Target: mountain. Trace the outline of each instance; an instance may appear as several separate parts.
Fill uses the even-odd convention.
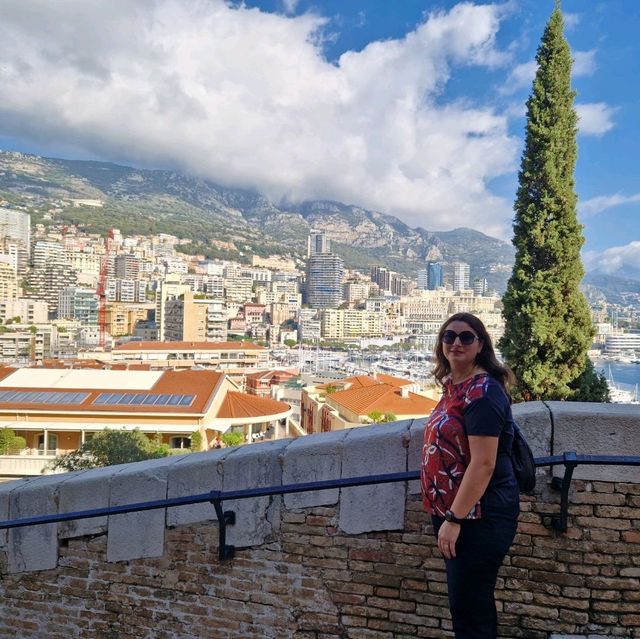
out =
[[[173,171],[140,169],[109,163],[46,158],[22,153],[0,152],[0,197],[11,205],[23,207],[30,212],[34,223],[76,225],[89,232],[104,234],[112,226],[127,234],[169,233],[191,241],[179,248],[186,253],[245,260],[252,253],[286,255],[302,260],[306,252],[306,238],[311,228],[325,230],[332,241],[332,250],[344,257],[347,267],[367,270],[373,265],[381,265],[414,276],[425,260],[464,261],[470,263],[472,277],[486,277],[490,287],[503,291],[515,256],[511,244],[466,228],[445,232],[430,232],[421,228],[411,228],[392,215],[330,201],[312,201],[299,204],[276,204],[254,191],[224,187],[209,180],[186,176]]]
[[[582,287],[586,294],[590,302],[606,301],[611,304],[616,304],[624,306],[636,306],[640,305],[640,280],[624,278],[615,276],[598,273],[588,273],[583,280]]]

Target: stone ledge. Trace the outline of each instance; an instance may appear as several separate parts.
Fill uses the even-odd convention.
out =
[[[0,519],[86,510],[100,507],[209,492],[213,490],[230,490],[414,470],[419,469],[424,419],[369,426],[290,440],[281,440],[112,467],[0,483]],[[165,527],[216,520],[212,504],[202,504],[39,526],[0,532],[0,546],[7,554],[10,573],[56,567],[59,539],[107,533],[108,559],[114,561],[163,555]],[[339,530],[348,534],[401,529],[404,524],[406,500],[419,492],[418,481],[327,490],[225,502],[224,507],[236,511],[237,525],[228,527],[228,542],[241,547],[261,545],[280,530],[283,507],[290,510],[337,505]],[[574,450],[580,454],[640,455],[640,407],[557,402],[514,405],[514,412],[537,456]],[[575,478],[634,483],[640,483],[640,468],[590,466],[577,468]]]

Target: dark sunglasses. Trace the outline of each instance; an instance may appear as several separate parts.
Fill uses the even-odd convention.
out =
[[[459,338],[461,344],[465,346],[470,346],[476,339],[480,339],[473,332],[469,331],[464,331],[457,333],[452,330],[445,330],[442,336],[442,342],[446,344],[451,345],[455,342],[456,338]]]

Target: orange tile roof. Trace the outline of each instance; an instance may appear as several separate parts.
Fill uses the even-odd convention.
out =
[[[366,416],[373,411],[378,411],[382,413],[390,412],[399,417],[406,415],[429,415],[438,402],[418,394],[409,392],[406,397],[402,397],[402,393],[400,389],[390,384],[376,384],[358,388],[352,388],[329,395],[331,403],[362,416]]]
[[[339,389],[348,389],[368,387],[381,384],[388,384],[397,387],[401,387],[415,383],[405,379],[378,373],[376,377],[368,375],[360,375],[348,377],[318,385],[318,388],[324,389],[328,386],[333,386]]]
[[[197,351],[238,350],[254,350],[267,351],[266,347],[249,342],[234,341],[228,342],[204,342],[182,341],[132,341],[117,346],[112,350],[117,352],[126,351],[162,351],[166,350],[171,352],[188,350]]]
[[[24,387],[7,385],[2,387],[1,391],[14,391],[71,392],[85,392],[89,395],[79,404],[50,404],[18,402],[0,402],[0,413],[9,411],[13,412],[45,414],[50,413],[94,413],[171,414],[203,414],[222,381],[225,374],[209,370],[166,370],[150,389],[130,389],[125,386],[120,389],[101,389],[80,387],[74,388],[46,387]],[[92,404],[101,393],[130,393],[139,395],[156,394],[174,394],[195,395],[190,406],[165,406],[118,404]],[[0,379],[6,378],[5,369],[0,368]],[[10,374],[17,369],[8,369]],[[87,376],[92,372],[87,370]]]
[[[261,371],[254,373],[247,374],[246,377],[248,379],[260,380],[261,379],[270,379],[274,377],[296,377],[297,375],[289,371],[283,370],[269,370],[265,371]]]
[[[262,398],[244,393],[229,390],[218,412],[217,417],[222,418],[267,417],[273,415],[281,414],[291,409],[289,404],[268,398]]]

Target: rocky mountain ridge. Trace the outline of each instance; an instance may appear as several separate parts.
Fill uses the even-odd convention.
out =
[[[208,180],[183,175],[174,171],[140,169],[104,162],[56,159],[11,152],[0,152],[0,196],[11,205],[24,207],[32,213],[34,220],[46,223],[75,224],[92,232],[104,233],[109,227],[119,227],[125,234],[167,232],[192,241],[183,250],[215,257],[245,258],[251,253],[288,255],[301,260],[305,255],[307,235],[312,228],[326,231],[332,242],[332,250],[343,256],[348,267],[368,269],[373,265],[382,265],[414,276],[427,260],[466,261],[471,265],[472,276],[487,278],[491,286],[503,291],[514,256],[512,245],[465,227],[446,232],[431,232],[421,228],[411,228],[392,215],[331,201],[312,201],[299,204],[276,204],[254,191],[225,187]]]

